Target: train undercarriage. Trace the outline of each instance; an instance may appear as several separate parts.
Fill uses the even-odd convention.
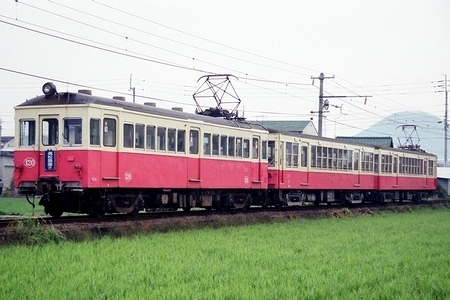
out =
[[[107,213],[136,214],[140,211],[175,210],[182,209],[187,211],[195,207],[207,209],[226,210],[236,209],[245,210],[251,206],[274,207],[287,207],[307,205],[336,204],[356,204],[368,202],[377,203],[409,201],[418,202],[426,200],[429,192],[423,191],[361,191],[333,190],[323,191],[301,190],[212,190],[132,189],[96,189],[66,188],[62,185],[57,185],[45,182],[38,185],[37,189],[32,187],[20,191],[28,197],[40,195],[39,205],[44,206],[46,213],[54,217],[59,217],[65,212],[85,214],[100,217]]]

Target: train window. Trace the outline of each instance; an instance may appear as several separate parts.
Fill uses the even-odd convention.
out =
[[[134,126],[131,124],[124,124],[123,129],[123,146],[127,148],[133,148],[134,146]]]
[[[253,138],[252,141],[252,159],[258,159],[259,155],[259,146],[258,148],[259,142],[259,138]]]
[[[236,152],[236,157],[241,158],[242,158],[242,138],[236,138],[236,149],[235,154]]]
[[[35,120],[21,120],[20,123],[20,136],[19,145],[22,146],[28,146],[35,145],[35,138],[36,124]]]
[[[220,155],[223,156],[227,156],[227,136],[223,135],[220,138]]]
[[[359,155],[360,151],[359,150],[355,150],[354,153],[354,155],[353,158],[354,156],[353,163],[354,161],[353,170],[359,170]]]
[[[90,145],[99,146],[100,144],[100,120],[98,119],[90,119]]]
[[[349,150],[347,155],[348,159],[348,170],[352,171],[350,170],[352,170],[353,160],[353,151],[351,150]]]
[[[164,127],[157,127],[157,149],[160,150],[165,151],[166,147],[166,128]]]
[[[268,162],[270,167],[274,167],[275,165],[275,141],[268,141]]]
[[[434,176],[434,161],[429,161],[428,164],[428,175],[430,176]]]
[[[235,137],[228,137],[228,156],[233,157],[236,155],[234,153],[235,149]]]
[[[219,154],[219,135],[213,135],[212,138],[212,155],[214,155],[218,156]]]
[[[82,122],[81,118],[64,118],[63,121],[64,126],[63,133],[63,145],[67,146],[68,144],[69,146],[76,145],[81,145],[82,143]]]
[[[298,168],[299,156],[299,145],[298,143],[294,143],[293,146],[292,156],[293,160],[293,167]]]
[[[245,158],[249,158],[250,148],[250,140],[248,139],[244,139],[243,142],[243,157]]]
[[[168,131],[168,151],[175,151],[176,147],[176,129],[169,128]]]
[[[42,144],[45,146],[52,146],[58,144],[58,120],[54,118],[50,118],[48,119],[43,119],[42,124]]]
[[[135,127],[135,147],[140,149],[144,149],[145,141],[145,134],[144,136],[145,126],[142,124],[136,124]]]
[[[378,174],[379,172],[379,154],[375,154],[374,157],[374,173]]]
[[[311,146],[311,166],[312,168],[316,168],[316,150],[317,146]]]
[[[303,146],[302,144],[301,151],[301,167],[307,167],[308,155],[307,146]]]
[[[343,149],[337,149],[337,166],[338,170],[343,170]]]
[[[204,133],[203,146],[203,154],[206,155],[211,155],[211,134],[209,133]]]
[[[315,164],[317,168],[321,168],[322,164],[322,147],[320,146],[316,146],[318,147],[315,147],[316,152],[315,155]]]
[[[116,145],[116,120],[109,118],[104,118],[103,140],[103,146],[115,147]]]
[[[286,142],[285,159],[285,163],[286,167],[291,167],[292,165],[292,143],[290,142]]]
[[[198,140],[199,132],[196,130],[190,130],[190,154],[198,154]]]
[[[267,141],[263,140],[265,141],[262,141],[261,154],[261,156],[262,160],[266,160],[267,158]]]
[[[330,169],[332,169],[333,165],[333,148],[329,147],[331,148],[328,148],[328,152],[327,154],[328,160],[328,164],[327,168]]]
[[[155,150],[155,139],[156,135],[155,133],[156,129],[155,126],[147,125],[146,130],[146,148],[151,150]]]
[[[185,130],[178,130],[177,137],[178,142],[177,147],[177,151],[180,152],[185,152]]]
[[[361,161],[361,171],[366,172],[373,172],[373,166],[374,162],[373,153],[367,152],[362,152]]]

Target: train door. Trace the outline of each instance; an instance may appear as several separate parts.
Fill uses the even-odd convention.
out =
[[[56,172],[58,167],[57,162],[57,158],[56,151],[58,147],[59,139],[59,115],[39,115],[39,132],[40,132],[39,136],[40,141],[38,144],[38,154],[39,152],[38,161],[38,175],[41,176],[45,174],[47,176],[57,176]]]
[[[283,183],[284,185],[285,180],[284,176],[285,176],[284,166],[285,164],[285,143],[282,141],[281,140],[279,144],[278,155],[278,159],[279,173],[280,173],[279,178],[279,182],[280,188]]]
[[[356,173],[356,177],[354,181],[354,187],[360,187],[361,185],[361,174],[360,155],[360,149],[355,149],[354,152],[354,160],[353,158],[354,167],[353,169]]]
[[[429,182],[430,178],[428,172],[428,163],[429,163],[427,158],[425,158],[423,162],[423,168],[422,173],[425,177],[424,188],[428,188],[432,183],[430,180]]]
[[[251,170],[251,176],[252,186],[255,188],[260,188],[262,180],[261,173],[262,172],[261,159],[262,152],[260,151],[261,145],[261,140],[260,136],[255,136],[252,138],[251,147],[251,157],[252,161]]]
[[[102,186],[105,187],[118,187],[119,183],[118,164],[119,155],[118,146],[119,142],[117,141],[119,125],[117,116],[110,115],[106,115],[103,119],[103,144],[100,161],[103,162],[101,166]]]
[[[309,186],[310,166],[309,162],[308,164],[309,143],[302,142],[301,145],[300,158],[300,162],[301,172],[305,174],[303,175],[300,184],[302,186]]]
[[[393,185],[394,188],[397,188],[399,184],[399,158],[398,154],[394,154],[393,157],[393,172],[395,177],[395,181]]]
[[[191,127],[189,131],[189,156],[187,162],[188,187],[189,188],[200,188],[201,184],[201,177],[200,171],[201,165],[199,145],[200,141],[199,136],[200,138],[200,128],[195,127]]]

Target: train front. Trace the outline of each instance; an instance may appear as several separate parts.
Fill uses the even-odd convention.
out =
[[[57,218],[65,211],[73,211],[74,209],[71,205],[71,198],[78,198],[83,196],[87,182],[83,173],[83,167],[86,163],[87,149],[85,147],[88,137],[86,128],[89,126],[83,114],[87,114],[86,104],[73,104],[70,98],[75,94],[57,94],[54,84],[48,83],[43,86],[44,95],[29,100],[15,107],[15,127],[14,184],[21,194],[25,194],[28,198],[38,196],[39,204],[45,206],[45,212]]]

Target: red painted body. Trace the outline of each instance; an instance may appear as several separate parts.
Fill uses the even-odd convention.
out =
[[[199,189],[267,189],[268,184],[267,175],[267,163],[254,162],[225,159],[206,159],[184,155],[161,155],[149,152],[135,153],[122,153],[109,151],[91,150],[64,150],[55,150],[56,156],[56,170],[47,172],[44,168],[44,152],[26,151],[16,151],[15,160],[17,166],[15,173],[15,183],[17,188],[22,181],[34,182],[39,177],[58,177],[61,182],[79,182],[79,187],[86,188],[143,188],[186,189],[190,188]]]

